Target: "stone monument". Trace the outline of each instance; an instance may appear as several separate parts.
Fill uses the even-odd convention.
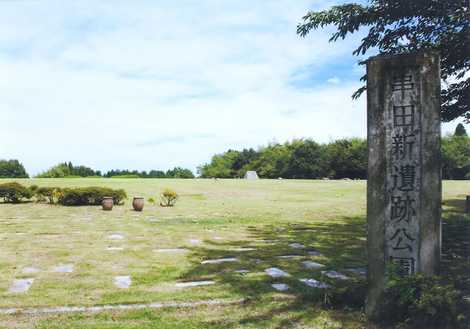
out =
[[[418,53],[391,56],[381,55],[370,58],[367,62],[367,99],[368,143],[369,152],[368,161],[367,209],[368,288],[366,310],[369,317],[374,318],[379,308],[387,278],[387,266],[394,263],[401,274],[406,275],[419,272],[428,275],[437,274],[440,257],[441,231],[441,176],[440,153],[440,76],[439,55],[433,52],[420,52]]]
[[[247,171],[245,174],[244,178],[248,180],[255,180],[259,179],[259,178],[256,171]]]

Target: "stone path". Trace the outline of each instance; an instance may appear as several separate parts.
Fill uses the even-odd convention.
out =
[[[120,240],[124,239],[124,236],[120,234],[110,234],[112,235],[108,235],[108,239],[113,240]]]
[[[153,251],[160,253],[184,253],[189,251],[188,249],[182,248],[170,248],[166,249],[156,249]]]
[[[302,244],[295,242],[296,243],[291,243],[288,245],[292,248],[297,249],[305,249],[305,246]]]
[[[321,273],[326,276],[333,279],[347,280],[351,279],[349,277],[343,274],[333,270],[329,270],[331,271],[322,271]]]
[[[201,264],[218,264],[228,262],[234,262],[238,261],[238,258],[232,257],[226,257],[228,258],[215,259],[202,261]]]
[[[63,306],[44,308],[8,308],[0,309],[0,314],[4,315],[27,314],[33,315],[44,314],[78,313],[83,312],[95,313],[104,311],[115,310],[132,310],[150,308],[156,309],[163,308],[183,308],[203,306],[218,306],[240,304],[244,303],[246,299],[238,299],[236,300],[210,300],[190,302],[156,302],[144,304],[129,304],[107,305],[84,307],[86,306]]]
[[[32,274],[40,272],[41,271],[37,268],[33,267],[25,267],[22,271],[23,274]]]
[[[315,279],[311,278],[307,279],[302,279],[298,280],[304,283],[308,286],[315,288],[323,289],[330,288],[330,286]]]
[[[215,284],[215,282],[210,280],[205,280],[207,281],[202,281],[184,282],[180,282],[175,284],[175,287],[182,288],[194,287],[201,286],[211,285]]]
[[[283,292],[289,290],[289,286],[287,284],[281,283],[275,283],[277,284],[272,284],[272,286],[275,290]]]
[[[325,265],[312,261],[307,261],[309,260],[302,262],[303,267],[307,268],[308,269],[316,269],[323,268]]]
[[[65,265],[61,265],[54,267],[52,271],[58,273],[72,273],[74,270],[74,265],[72,264],[63,264]]]

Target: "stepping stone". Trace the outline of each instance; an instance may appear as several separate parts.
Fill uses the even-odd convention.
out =
[[[130,276],[117,276],[115,277],[114,278],[114,285],[119,288],[124,289],[125,289],[129,288],[132,282]]]
[[[215,282],[213,281],[209,281],[203,281],[185,282],[180,282],[175,284],[175,287],[182,288],[195,287],[199,286],[203,286],[215,284]]]
[[[200,244],[201,242],[201,240],[195,239],[191,239],[190,238],[189,243],[194,244]]]
[[[322,256],[322,255],[319,251],[313,250],[309,251],[308,250],[308,254],[311,256]]]
[[[290,287],[286,284],[282,283],[276,283],[278,284],[273,284],[271,285],[275,290],[283,292],[288,290],[289,288]]]
[[[282,259],[292,259],[301,258],[304,256],[300,255],[280,255],[282,256],[277,256],[277,258]]]
[[[343,274],[333,270],[329,270],[331,271],[322,271],[321,273],[326,276],[333,279],[347,280],[351,279],[349,277]]]
[[[72,273],[74,270],[74,265],[72,264],[67,264],[63,265],[60,265],[52,269],[54,270],[51,271],[58,273]]]
[[[31,274],[40,272],[41,271],[37,268],[33,267],[25,267],[22,271],[23,274]]]
[[[121,240],[125,237],[123,235],[119,234],[112,234],[108,236],[108,239],[115,240]]]
[[[351,268],[346,270],[352,273],[354,273],[361,276],[366,276],[367,274],[367,269],[365,268],[361,268],[362,267],[358,268]]]
[[[188,252],[188,249],[180,248],[170,248],[166,249],[156,249],[153,251],[160,253],[181,253]]]
[[[303,249],[306,247],[302,244],[298,243],[291,243],[288,245],[292,248],[297,249]]]
[[[18,279],[14,280],[12,285],[9,290],[10,293],[24,293],[28,291],[32,284],[33,284],[34,280],[33,278],[29,278],[25,279]]]
[[[274,267],[273,267],[265,270],[266,273],[273,278],[288,277],[290,277],[290,274],[278,268]]]
[[[241,270],[237,270],[233,271],[236,273],[243,274],[249,273],[251,271],[244,269],[239,269]]]
[[[106,250],[109,251],[121,251],[125,249],[122,247],[107,247]]]
[[[229,251],[240,252],[250,251],[254,251],[257,249],[255,248],[242,247],[240,248],[232,248],[228,249]]]
[[[201,264],[218,264],[226,262],[234,262],[238,261],[238,259],[234,257],[230,257],[226,258],[216,259],[210,260],[206,260],[201,262]]]
[[[302,264],[305,268],[310,269],[316,269],[323,268],[325,265],[315,262],[311,261],[306,260],[308,261],[303,261]]]
[[[223,240],[223,238],[218,236],[213,237],[214,240]]]
[[[310,287],[322,289],[330,288],[330,285],[323,283],[312,278],[308,279],[300,279],[299,281],[303,282],[305,284]]]

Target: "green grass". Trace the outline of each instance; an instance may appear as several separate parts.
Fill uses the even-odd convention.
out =
[[[318,305],[319,292],[306,288],[295,279],[311,277],[337,285],[334,281],[322,277],[320,271],[305,270],[300,264],[301,260],[311,259],[326,265],[326,269],[341,270],[350,267],[365,266],[365,221],[366,183],[362,181],[231,180],[103,179],[49,179],[17,180],[25,184],[66,187],[101,186],[125,189],[129,196],[157,197],[164,188],[172,188],[181,195],[174,208],[164,208],[147,204],[142,213],[132,212],[129,199],[124,206],[115,206],[112,212],[104,212],[98,207],[66,207],[32,203],[14,205],[0,204],[0,307],[41,307],[65,305],[86,306],[108,304],[225,299],[230,300],[244,298],[250,300],[244,305],[238,305],[189,309],[144,310],[34,317],[18,316],[0,316],[0,323],[7,327],[76,328],[356,328],[366,325],[360,310],[332,311]],[[451,254],[464,252],[458,239],[452,238],[469,222],[470,216],[462,214],[464,195],[470,193],[469,182],[444,182],[444,217],[448,224],[444,226],[444,246]],[[289,293],[282,294],[274,291],[270,285],[273,281],[263,273],[265,268],[277,266],[292,274],[291,278],[275,281],[288,283],[292,288]],[[8,289],[14,278],[35,277],[35,282],[27,294],[10,294]],[[216,285],[187,289],[174,288],[175,281],[213,279]],[[454,257],[447,268],[449,276],[469,270],[467,259]],[[112,278],[118,275],[130,275],[134,282],[129,290],[121,290],[113,285]],[[321,251],[322,257],[310,257],[306,251],[293,249],[287,245],[292,242],[298,242]],[[200,265],[202,260],[230,256],[238,257],[240,262],[206,265]],[[70,263],[75,264],[75,271],[69,274],[51,273],[53,266]],[[153,251],[165,248],[187,248],[188,253],[168,254]],[[22,269],[28,266],[40,268],[41,272],[34,274],[22,274]],[[284,260],[276,256],[296,253],[303,258]],[[108,240],[107,236],[114,233],[125,235],[123,240]],[[232,251],[236,247],[253,247],[253,251]],[[233,271],[244,268],[251,271],[241,276]],[[124,247],[124,251],[105,251],[112,246]],[[194,246],[190,239],[200,239],[202,243]]]

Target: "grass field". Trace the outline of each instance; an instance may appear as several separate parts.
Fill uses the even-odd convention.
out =
[[[174,208],[164,208],[147,204],[141,213],[132,211],[129,199],[124,206],[115,206],[111,212],[104,212],[98,207],[67,207],[30,203],[16,205],[0,204],[0,308],[37,308],[63,306],[86,306],[164,302],[190,302],[216,300],[236,303],[230,305],[106,311],[98,313],[82,313],[55,315],[0,315],[0,325],[9,328],[242,328],[360,328],[368,326],[359,310],[332,310],[318,305],[316,294],[324,293],[300,283],[298,278],[314,278],[333,285],[340,283],[322,275],[320,270],[305,269],[300,261],[313,260],[326,266],[321,270],[337,270],[346,273],[346,269],[366,266],[365,245],[365,221],[366,183],[362,181],[231,180],[91,179],[49,179],[17,180],[22,183],[43,186],[105,186],[125,189],[129,196],[157,197],[164,188],[169,187],[177,191],[181,197]],[[470,217],[462,212],[464,196],[470,193],[470,184],[466,182],[444,182],[444,249],[451,258],[446,264],[446,275],[470,270],[462,242],[469,241],[465,234]],[[8,292],[14,279],[33,278],[34,282],[27,293]],[[269,267],[279,267],[292,276],[274,280],[263,272]],[[215,281],[212,285],[180,289],[175,283],[200,280]],[[128,289],[117,288],[112,282],[115,276],[130,276],[132,283]],[[289,284],[290,290],[282,294],[272,288],[272,282]],[[202,261],[235,257],[235,261],[218,264],[201,264]],[[56,273],[54,267],[73,264],[73,271],[69,273]],[[292,243],[303,244],[305,249],[292,248]],[[316,249],[321,256],[313,256],[307,252]],[[37,273],[25,273],[25,268],[35,268]],[[278,258],[287,255],[299,256],[294,258]]]

